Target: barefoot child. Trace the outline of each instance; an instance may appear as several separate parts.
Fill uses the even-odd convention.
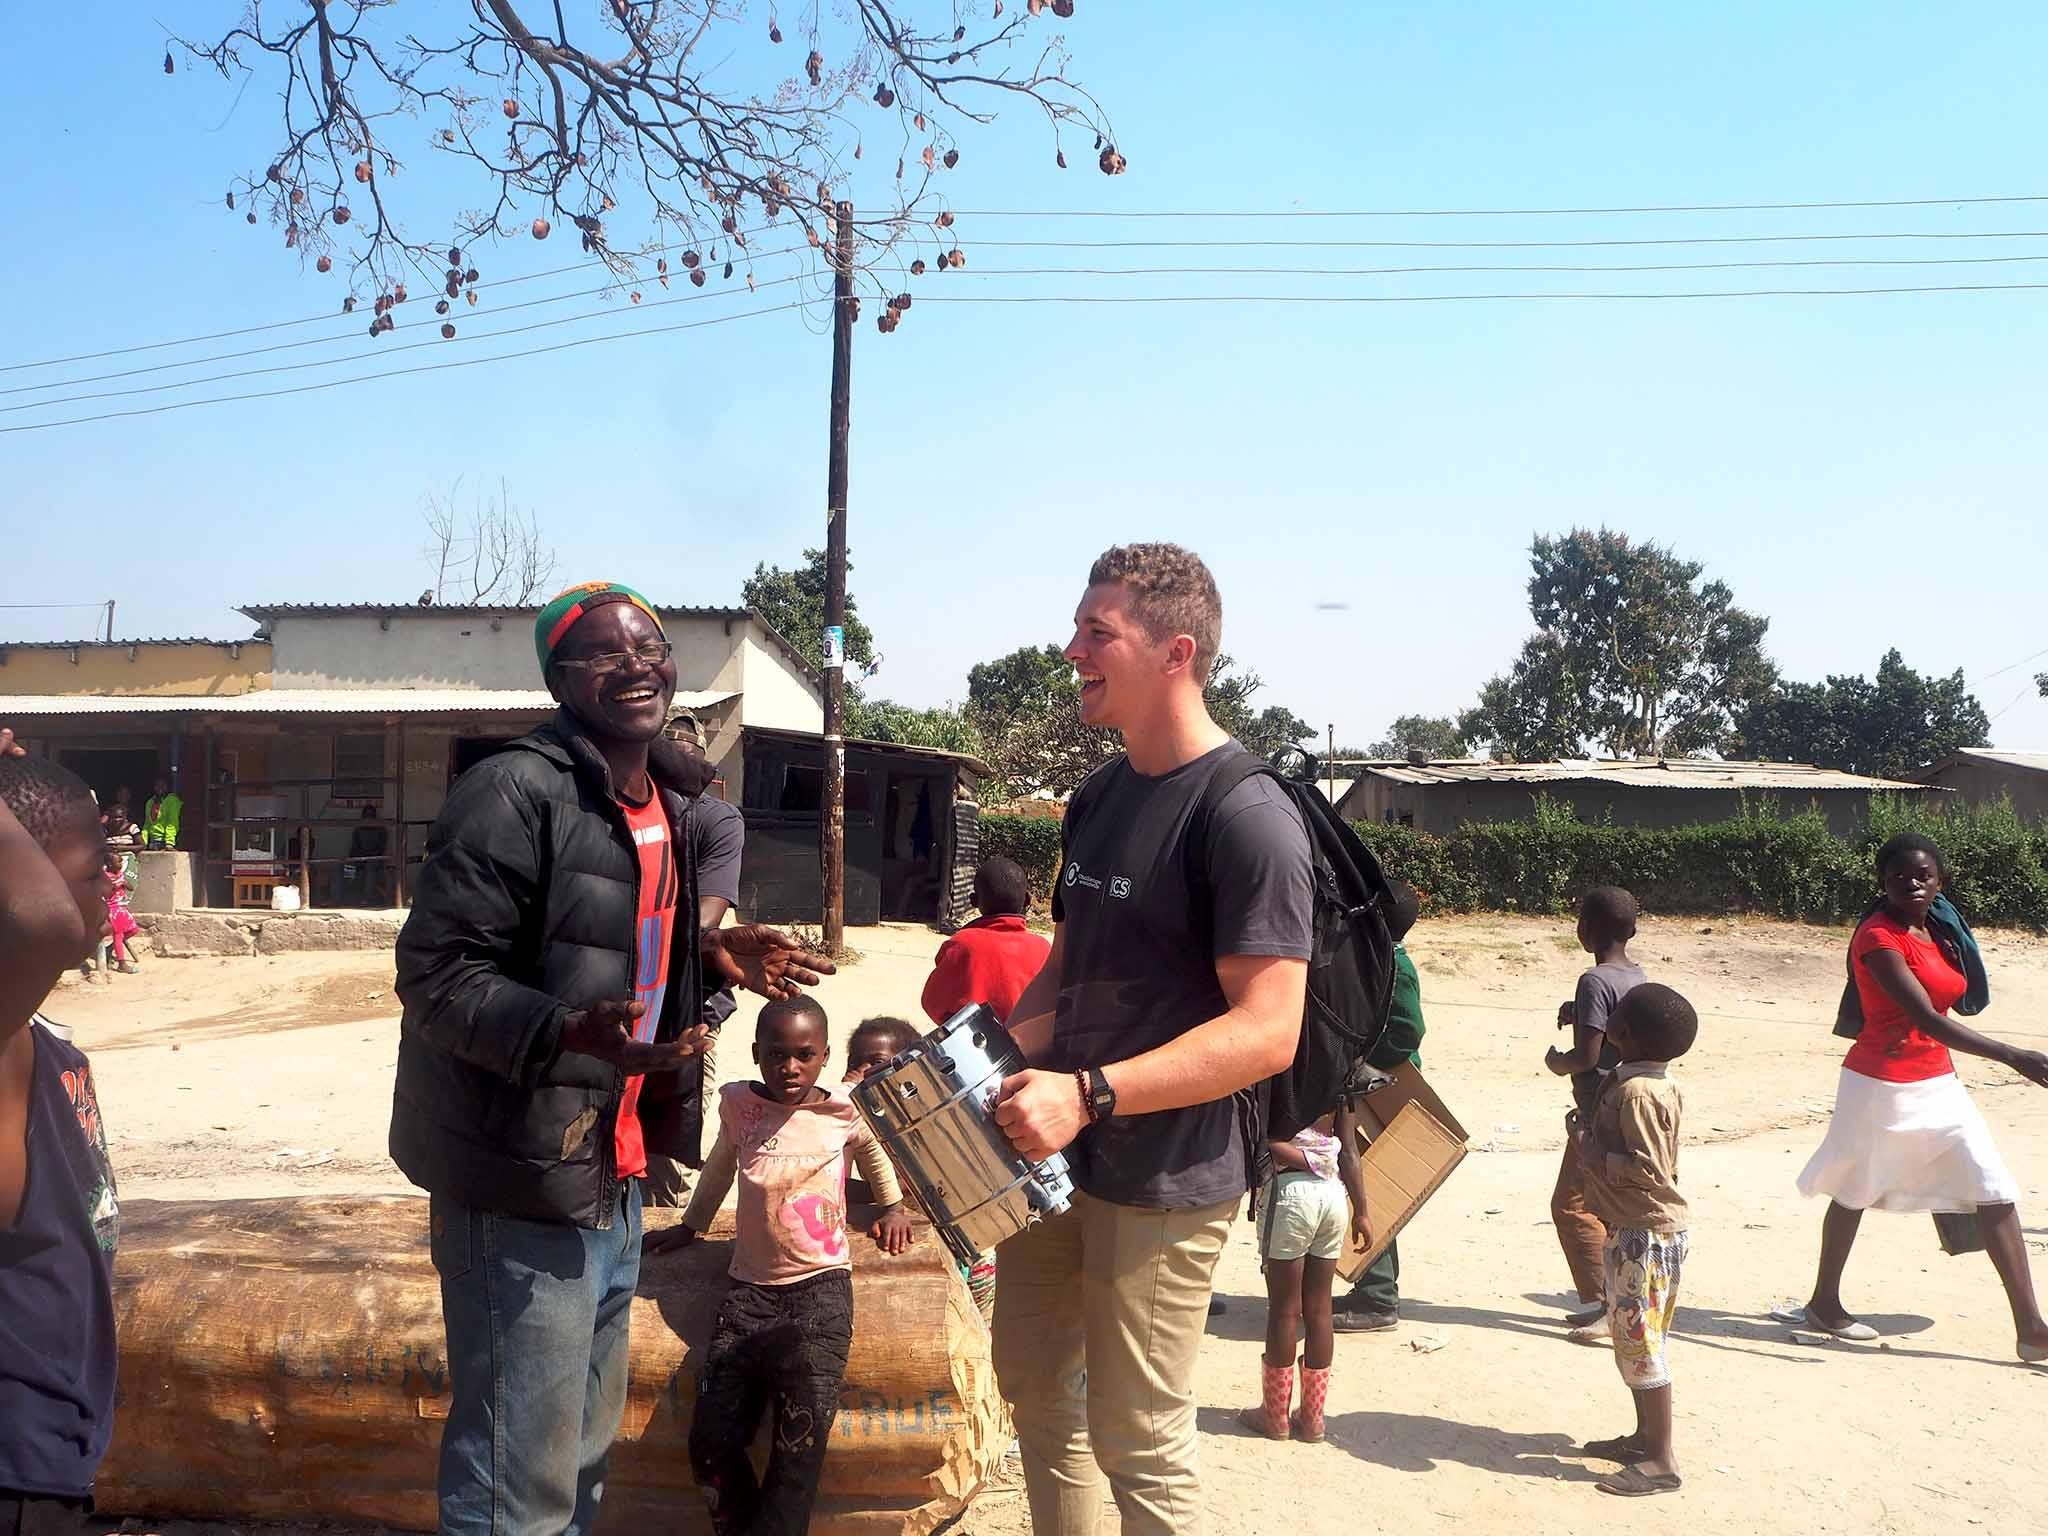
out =
[[[1615,1070],[1616,1054],[1605,1032],[1610,1015],[1629,991],[1647,978],[1627,952],[1637,928],[1638,905],[1631,893],[1613,886],[1587,890],[1581,901],[1576,932],[1579,945],[1594,956],[1595,964],[1580,976],[1574,1000],[1560,1006],[1557,1026],[1573,1028],[1573,1046],[1568,1052],[1552,1047],[1544,1057],[1550,1072],[1571,1077],[1575,1111],[1581,1120],[1589,1117],[1603,1081]],[[1565,1319],[1570,1329],[1600,1326],[1606,1314],[1601,1260],[1606,1234],[1600,1219],[1586,1207],[1579,1167],[1568,1142],[1552,1197],[1552,1217],[1580,1302],[1593,1304]]]
[[[1269,1301],[1266,1350],[1262,1362],[1262,1402],[1240,1413],[1240,1423],[1269,1439],[1321,1443],[1333,1350],[1332,1284],[1348,1233],[1367,1245],[1371,1240],[1353,1108],[1347,1100],[1336,1112],[1297,1134],[1291,1141],[1269,1143],[1275,1171],[1262,1193],[1261,1248]],[[1296,1339],[1306,1325],[1300,1366],[1301,1407],[1290,1419],[1288,1408],[1294,1384]]]
[[[1633,1497],[1673,1491],[1682,1485],[1672,1447],[1671,1381],[1664,1351],[1689,1244],[1687,1203],[1676,1188],[1682,1097],[1668,1066],[1690,1049],[1697,1036],[1697,1015],[1689,1002],[1669,987],[1647,982],[1634,988],[1607,1019],[1605,1033],[1619,1063],[1599,1093],[1592,1115],[1575,1122],[1572,1150],[1582,1169],[1586,1202],[1607,1226],[1603,1263],[1607,1314],[1617,1366],[1635,1398],[1637,1424],[1633,1434],[1585,1445],[1586,1453],[1624,1463],[1622,1472],[1597,1484],[1602,1492]]]
[[[119,1224],[115,1186],[87,1059],[36,1011],[59,976],[90,953],[106,930],[108,889],[103,828],[87,785],[59,765],[23,754],[8,730],[0,729],[0,1427],[0,1531],[68,1532],[85,1530],[96,1472],[113,1430],[116,1358],[111,1272]]]
[[[907,1248],[912,1234],[892,1169],[849,1099],[817,1086],[829,1053],[826,1016],[815,998],[800,996],[767,1004],[758,1017],[752,1055],[763,1080],[725,1084],[720,1090],[718,1136],[676,1237],[686,1244],[707,1229],[737,1174],[739,1197],[730,1287],[722,1303],[702,1373],[688,1449],[717,1536],[797,1536],[807,1527],[839,1402],[852,1333],[852,1285],[844,1210],[847,1154],[850,1147],[884,1209],[869,1233],[891,1255]],[[772,1408],[774,1435],[765,1477],[757,1481],[748,1453],[763,1412]]]

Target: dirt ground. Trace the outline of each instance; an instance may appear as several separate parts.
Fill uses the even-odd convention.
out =
[[[1693,1240],[1672,1356],[1684,1491],[1655,1505],[1653,1519],[1697,1534],[2033,1529],[2048,1515],[2048,1470],[2025,1449],[2048,1406],[2048,1372],[2016,1364],[2010,1315],[1984,1257],[1943,1257],[1925,1217],[1872,1217],[1851,1266],[1846,1299],[1884,1335],[1877,1345],[1799,1344],[1765,1314],[1810,1285],[1820,1214],[1792,1185],[1828,1114],[1842,1044],[1829,1035],[1847,932],[1752,921],[1648,921],[1634,949],[1653,976],[1685,991],[1704,1016],[1700,1044],[1681,1069],[1687,1103],[1682,1181],[1693,1207]],[[1631,1406],[1607,1352],[1568,1343],[1559,1324],[1568,1278],[1546,1214],[1569,1092],[1540,1067],[1557,1007],[1585,962],[1560,921],[1469,917],[1424,923],[1412,937],[1430,1029],[1423,1052],[1430,1080],[1474,1135],[1474,1151],[1402,1237],[1404,1322],[1394,1333],[1339,1337],[1327,1445],[1268,1444],[1236,1429],[1235,1411],[1255,1398],[1265,1308],[1251,1228],[1239,1226],[1218,1275],[1228,1310],[1214,1320],[1200,1375],[1203,1472],[1214,1529],[1245,1533],[1403,1528],[1575,1533],[1626,1517],[1591,1486],[1601,1468],[1571,1455],[1575,1442],[1628,1428]],[[388,955],[337,954],[149,963],[142,975],[64,988],[48,1008],[92,1054],[126,1197],[185,1198],[404,1190],[383,1152],[397,1035]],[[1963,1073],[2025,1191],[2022,1210],[2038,1268],[2048,1253],[2048,1098],[1999,1069],[1970,1062]],[[838,1036],[868,1012],[912,1015],[937,935],[893,926],[855,935],[866,957],[820,991]],[[2048,940],[1996,933],[1985,942],[1995,1002],[1981,1023],[2003,1037],[2048,1042]],[[985,1495],[960,1526],[976,1536],[1016,1536],[1029,1523],[1012,1487]]]

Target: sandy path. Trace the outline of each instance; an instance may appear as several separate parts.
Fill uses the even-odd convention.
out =
[[[1247,1533],[1464,1524],[1481,1532],[1580,1533],[1595,1522],[1648,1516],[1703,1532],[2022,1530],[2048,1521],[2048,1469],[2029,1447],[2048,1398],[2048,1374],[2013,1364],[2010,1320],[1986,1260],[1942,1256],[1925,1218],[1871,1218],[1849,1274],[1850,1300],[1888,1335],[1882,1346],[1797,1345],[1763,1313],[1809,1284],[1820,1215],[1790,1187],[1826,1116],[1841,1049],[1826,1031],[1842,976],[1844,932],[1751,922],[1649,922],[1635,949],[1653,975],[1685,990],[1704,1014],[1701,1044],[1683,1068],[1688,1117],[1683,1176],[1695,1217],[1673,1363],[1685,1492],[1633,1517],[1591,1488],[1593,1469],[1566,1454],[1573,1441],[1626,1428],[1630,1404],[1606,1352],[1569,1345],[1557,1325],[1566,1276],[1546,1215],[1568,1094],[1539,1067],[1556,1007],[1584,962],[1557,921],[1481,917],[1424,924],[1412,946],[1424,979],[1429,1077],[1474,1134],[1477,1149],[1403,1237],[1405,1324],[1392,1334],[1340,1337],[1327,1446],[1269,1445],[1236,1432],[1233,1413],[1254,1394],[1264,1305],[1250,1228],[1240,1225],[1218,1276],[1230,1310],[1213,1322],[1200,1376],[1206,1486],[1215,1529]],[[359,954],[159,963],[112,986],[67,987],[50,1006],[93,1053],[126,1195],[183,1197],[404,1189],[383,1155],[396,1029],[387,957]],[[2048,1255],[2048,1097],[1976,1063],[1964,1070],[2022,1187],[2032,1249]],[[859,931],[866,958],[822,989],[838,1037],[870,1011],[911,1014],[938,936],[915,928]],[[1997,998],[1985,1025],[2009,1036],[2048,1040],[2048,941],[2001,933],[1986,944]],[[997,1491],[971,1510],[963,1530],[1005,1536],[1029,1529],[1018,1494]]]

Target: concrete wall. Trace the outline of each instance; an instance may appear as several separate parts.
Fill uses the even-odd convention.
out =
[[[273,621],[274,687],[283,688],[429,687],[444,688],[533,689],[543,686],[534,649],[532,614],[461,614],[426,609],[389,615],[281,615]],[[679,687],[691,690],[740,687],[737,654],[747,620],[697,615],[664,615],[664,627],[675,648]]]
[[[743,649],[743,688],[746,723],[758,727],[819,732],[823,727],[823,703],[818,688],[789,656],[750,622]]]
[[[229,696],[271,686],[272,647],[266,642],[248,641],[234,645],[172,645],[137,643],[132,648],[126,644],[82,644],[74,650],[29,648],[0,644],[0,694],[122,696]]]
[[[1980,759],[1962,758],[1938,768],[1929,781],[1957,791],[1960,797],[1972,805],[1994,804],[2008,796],[2018,814],[2029,821],[2048,822],[2048,772]]]

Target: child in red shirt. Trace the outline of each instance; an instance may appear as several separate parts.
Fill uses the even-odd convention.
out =
[[[976,871],[973,902],[983,916],[961,929],[941,947],[922,995],[922,1005],[933,1022],[942,1023],[963,1007],[984,1002],[1005,1023],[1025,989],[1042,968],[1050,952],[1049,940],[1026,929],[1024,914],[1028,911],[1029,885],[1023,870],[1013,861],[998,857],[981,862]]]

